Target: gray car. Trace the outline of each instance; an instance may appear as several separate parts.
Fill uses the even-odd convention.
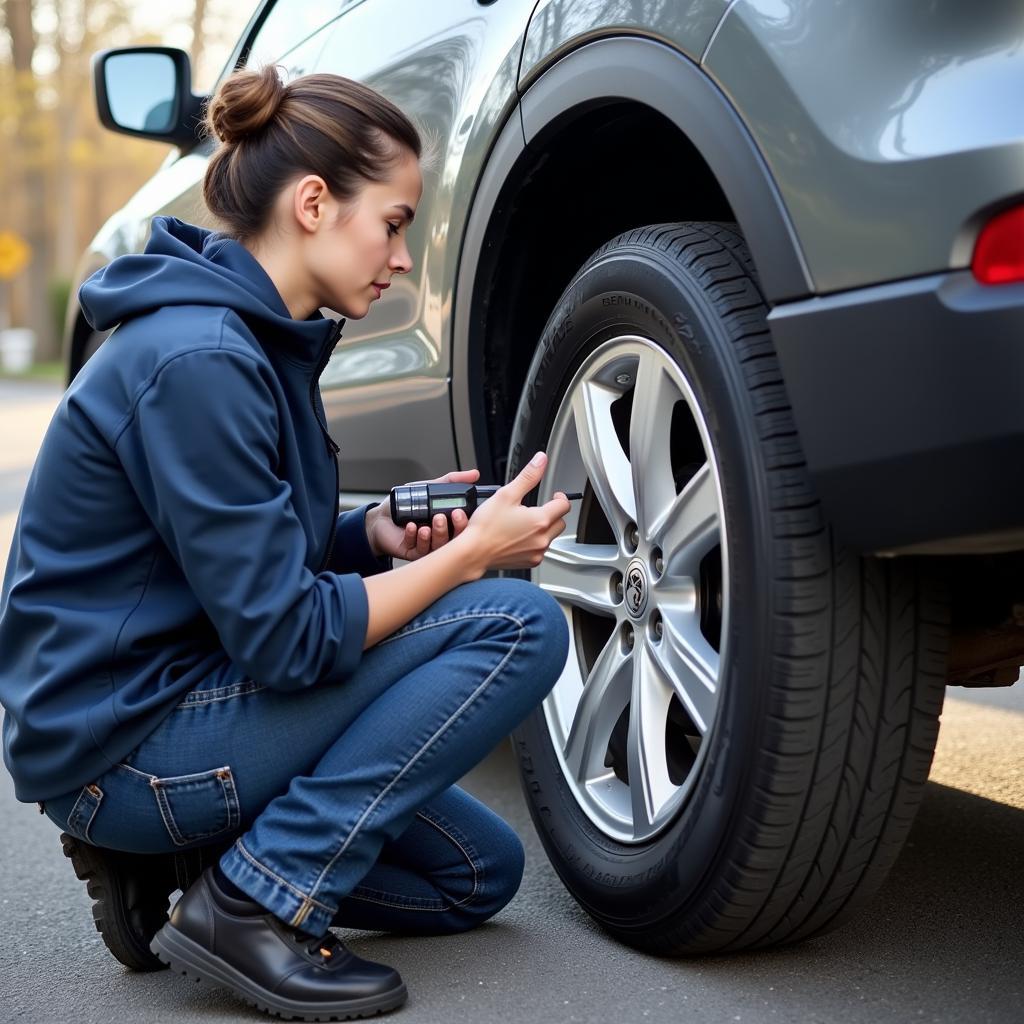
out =
[[[551,863],[583,908],[621,940],[653,953],[700,953],[790,942],[832,928],[877,890],[907,837],[928,774],[946,685],[1008,685],[1024,654],[1024,182],[1024,3],[947,0],[337,0],[275,0],[259,7],[227,66],[274,60],[291,76],[329,70],[368,82],[413,116],[438,148],[409,242],[416,265],[362,321],[349,323],[320,383],[341,456],[344,507],[450,468],[480,466],[484,481],[504,481],[539,447],[551,455],[539,502],[557,489],[584,492],[532,579],[560,601],[573,635],[566,669],[551,695],[514,737],[526,798]],[[176,144],[160,171],[101,230],[79,268],[82,277],[120,254],[140,250],[156,213],[209,224],[199,187],[212,144],[195,131],[204,97],[193,95],[186,54],[153,47],[103,53],[95,61],[99,114],[111,129]],[[72,307],[65,343],[71,377],[101,341]]]

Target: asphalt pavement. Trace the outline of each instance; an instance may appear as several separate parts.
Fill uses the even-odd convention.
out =
[[[493,921],[471,933],[443,938],[409,939],[353,932],[341,933],[356,953],[396,965],[410,989],[409,1004],[390,1019],[407,1024],[574,1022],[842,1022],[848,1024],[918,1021],[999,1024],[1024,1021],[1024,771],[1024,685],[996,691],[950,690],[930,783],[909,841],[881,893],[855,920],[828,936],[787,949],[698,960],[667,960],[641,955],[612,942],[574,903],[547,862],[528,817],[509,748],[503,744],[463,781],[465,786],[513,823],[528,849],[526,874],[519,896]],[[0,769],[0,1022],[223,1024],[268,1019],[225,991],[169,974],[132,974],[111,958],[93,927],[89,899],[61,853],[57,829],[31,805],[17,804],[9,777]],[[0,381],[0,556],[6,553],[28,470],[59,390]]]

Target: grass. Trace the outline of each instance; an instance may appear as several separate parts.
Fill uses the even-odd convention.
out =
[[[13,373],[0,367],[0,380],[9,381],[25,380],[30,381],[44,381],[63,384],[65,377],[65,366],[61,360],[35,363],[22,373]]]

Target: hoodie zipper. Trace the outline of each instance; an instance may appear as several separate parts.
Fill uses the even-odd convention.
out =
[[[338,513],[338,495],[340,487],[340,475],[338,461],[339,447],[330,435],[326,425],[320,415],[316,400],[316,392],[319,386],[319,380],[341,335],[344,321],[339,321],[329,336],[310,382],[310,403],[326,443],[327,450],[334,467],[335,484],[333,493],[332,512],[326,549],[318,572],[323,572],[330,562],[334,547],[336,524]]]

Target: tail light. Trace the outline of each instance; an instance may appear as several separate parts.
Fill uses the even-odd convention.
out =
[[[1024,281],[1024,206],[1007,210],[997,215],[984,226],[977,240],[971,266],[974,277],[982,284],[993,285]]]

